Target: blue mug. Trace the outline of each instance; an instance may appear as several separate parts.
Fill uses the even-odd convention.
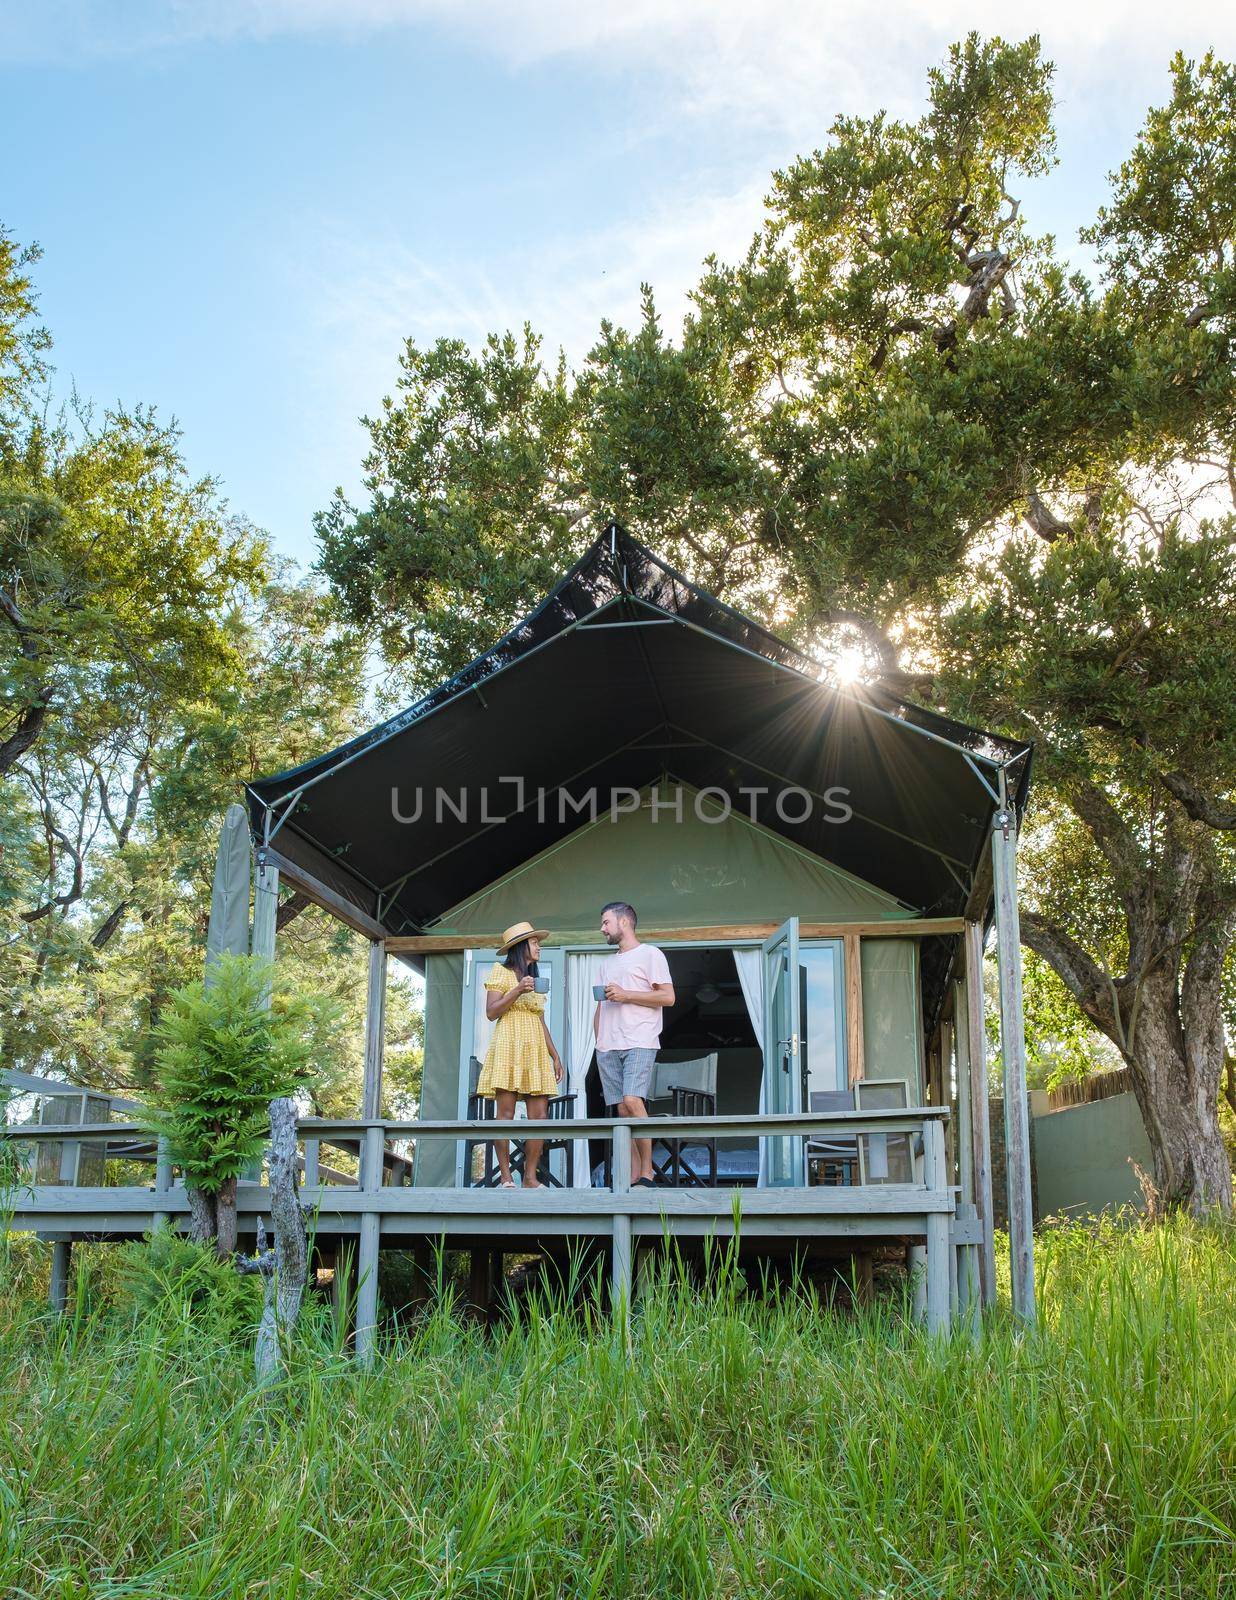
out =
[[[534,989],[537,994],[548,994],[550,990],[550,977],[547,975],[539,975],[534,980]]]
[[[594,998],[599,1001],[605,1000],[606,984],[593,984],[593,990]]]

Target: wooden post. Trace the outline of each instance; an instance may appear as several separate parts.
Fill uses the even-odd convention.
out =
[[[366,1012],[364,1071],[361,1116],[366,1119],[379,1118],[382,1086],[386,984],[386,953],[383,941],[373,939],[370,943]]]
[[[269,962],[275,959],[279,884],[279,870],[263,858],[263,853],[259,850],[259,861],[256,878],[251,946],[252,954]]]
[[[67,1238],[53,1240],[49,1290],[49,1301],[52,1311],[58,1314],[64,1313],[67,1307],[69,1278],[71,1261],[71,1241]]]
[[[925,1322],[927,1313],[927,1252],[925,1247],[920,1245],[910,1245],[907,1251],[907,1269],[911,1278],[912,1300],[912,1312],[915,1322]]]
[[[307,1137],[304,1141],[304,1189],[317,1188],[320,1183],[320,1140],[315,1137]]]
[[[380,1235],[380,1218],[378,1213],[366,1211],[361,1216],[358,1260],[359,1282],[357,1296],[355,1349],[358,1360],[367,1365],[372,1364],[378,1304],[378,1287],[377,1282]],[[361,1154],[360,1187],[364,1193],[372,1194],[380,1191],[382,1178],[382,1128],[376,1125],[366,1128]]]
[[[949,1185],[959,1181],[957,1177],[958,1166],[957,1105],[954,1091],[953,1052],[954,1027],[952,1021],[942,1021],[940,1027],[940,1055],[941,1103],[948,1106],[950,1111],[949,1121],[945,1131],[946,1168]]]
[[[155,1189],[156,1197],[164,1196],[172,1189],[172,1169],[169,1154],[168,1140],[164,1137],[159,1137],[156,1144]],[[155,1230],[167,1225],[170,1220],[170,1213],[163,1210],[155,1209],[153,1218]]]
[[[846,933],[843,941],[847,1046],[847,1076],[850,1087],[865,1077],[865,1059],[860,936],[855,933]]]
[[[974,1198],[982,1228],[982,1243],[979,1249],[979,1267],[983,1304],[995,1304],[996,1288],[989,1099],[983,982],[983,930],[978,922],[969,922],[965,931],[965,1021],[970,1077],[970,1101]]]
[[[928,1331],[933,1334],[947,1332],[950,1324],[950,1218],[948,1212],[931,1212],[927,1218],[926,1318]],[[938,1119],[933,1118],[925,1124],[925,1181],[928,1191],[937,1193],[947,1189],[943,1130]]]
[[[479,1321],[488,1321],[490,1315],[493,1289],[493,1254],[488,1247],[479,1246],[473,1246],[470,1252],[470,1266],[468,1284],[468,1301],[472,1313]]]
[[[1016,886],[1016,816],[1008,794],[1006,775],[1000,772],[1002,806],[994,818],[992,836],[996,906],[997,947],[999,976],[1012,1298],[1014,1314],[1027,1321],[1035,1321],[1032,1199],[1019,922]]]
[[[957,1181],[962,1202],[972,1202],[974,1195],[973,1162],[973,1130],[971,1110],[972,1088],[970,1070],[968,1029],[966,1024],[964,984],[958,981],[953,986],[954,1010],[953,1042],[955,1053],[956,1107],[955,1128],[955,1145],[957,1153]]]
[[[616,1211],[613,1217],[611,1298],[614,1315],[625,1325],[629,1314],[632,1280],[631,1218],[628,1213]],[[620,1120],[613,1128],[612,1173],[612,1192],[624,1196],[630,1193],[631,1171],[631,1132],[629,1123]]]

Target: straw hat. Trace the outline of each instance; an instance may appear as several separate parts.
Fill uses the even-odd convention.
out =
[[[498,947],[498,954],[506,952],[510,947],[529,938],[545,939],[548,935],[548,930],[534,928],[531,923],[525,921],[513,925],[504,930],[501,942]]]

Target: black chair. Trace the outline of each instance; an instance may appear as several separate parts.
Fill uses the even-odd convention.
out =
[[[464,1144],[464,1180],[467,1187],[496,1187],[501,1182],[493,1139],[467,1139]],[[466,1113],[469,1120],[497,1120],[497,1101],[492,1098],[479,1096],[476,1091],[483,1065],[476,1056],[469,1057],[469,1090]],[[555,1150],[565,1151],[569,1187],[572,1140],[551,1137],[546,1129],[538,1176],[541,1182],[557,1187],[564,1186],[551,1170],[550,1157]],[[574,1118],[575,1093],[548,1097],[546,1118],[552,1122]],[[522,1140],[512,1140],[510,1163],[513,1173],[523,1174],[524,1152]],[[483,1172],[479,1178],[473,1175],[474,1152],[479,1148],[485,1151]],[[539,1125],[530,1121],[527,1138],[542,1137],[535,1130]]]
[[[808,1138],[806,1145],[808,1182],[828,1186],[854,1186],[858,1181],[859,1150],[857,1136],[830,1135]],[[838,1091],[818,1091],[810,1093],[810,1108],[813,1114],[855,1110],[855,1097],[852,1090]]]
[[[671,1116],[687,1118],[716,1115],[718,1057],[715,1052],[692,1060],[655,1064],[649,1097],[649,1111],[655,1115],[651,1103],[669,1099]],[[717,1142],[715,1138],[687,1140],[671,1138],[657,1140],[653,1147],[654,1179],[670,1186],[717,1186]],[[703,1176],[692,1163],[696,1150],[705,1151],[708,1159],[707,1176]],[[683,1153],[685,1149],[691,1149],[692,1158]]]

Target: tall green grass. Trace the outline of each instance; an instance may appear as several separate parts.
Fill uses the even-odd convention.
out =
[[[0,1594],[45,1597],[274,1597],[701,1596],[1218,1596],[1231,1593],[1236,1546],[1236,1258],[1232,1232],[1180,1222],[1157,1230],[1047,1230],[1038,1250],[1045,1325],[1029,1336],[998,1315],[979,1340],[931,1341],[889,1301],[853,1315],[824,1310],[808,1297],[746,1295],[736,1275],[721,1272],[706,1291],[666,1273],[635,1310],[629,1344],[605,1322],[534,1301],[494,1334],[480,1332],[446,1303],[392,1339],[370,1373],[354,1367],[324,1314],[311,1315],[283,1382],[255,1389],[250,1354],[205,1307],[170,1294],[153,1305],[83,1291],[56,1323],[21,1280],[0,1311]]]

